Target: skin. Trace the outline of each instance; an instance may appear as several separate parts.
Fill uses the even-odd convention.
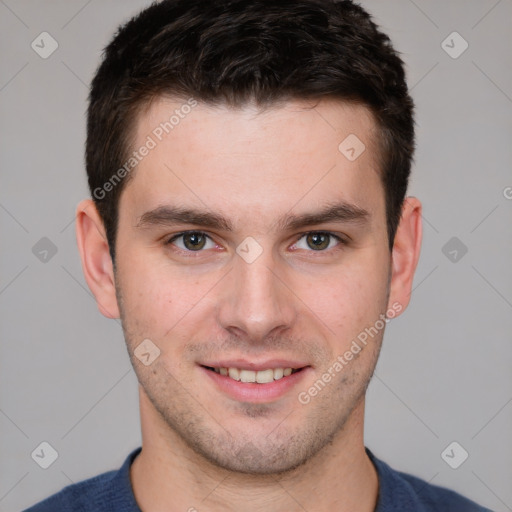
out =
[[[91,200],[82,201],[77,210],[77,237],[86,279],[104,316],[122,319],[127,346],[139,383],[143,449],[131,467],[131,482],[141,510],[256,511],[374,511],[378,495],[378,477],[364,449],[364,396],[380,351],[384,328],[305,405],[298,400],[298,392],[307,391],[350,347],[352,341],[391,309],[406,309],[421,246],[421,204],[415,197],[406,198],[392,253],[388,246],[383,186],[379,174],[375,123],[367,108],[324,99],[316,104],[297,100],[260,111],[251,104],[238,109],[198,105],[141,161],[120,197],[115,272],[100,218]],[[298,360],[309,366],[296,385],[278,398],[259,403],[235,400],[217,388],[199,363],[226,358],[263,361],[280,358]],[[233,226],[231,232],[215,226],[145,222],[142,215],[159,207],[174,205],[222,214]],[[325,205],[344,201],[368,212],[361,221],[326,221],[289,230],[275,224],[280,217],[319,211]],[[185,102],[161,97],[139,117],[134,148],[140,147],[155,128]],[[183,237],[168,243],[171,238],[186,230],[201,231],[210,237],[201,251],[187,251]],[[349,161],[337,147],[350,134],[356,134],[367,148],[355,161]],[[160,355],[147,367],[133,353],[143,339],[150,339],[160,350]],[[251,264],[237,254],[236,248],[250,235],[263,251]],[[344,238],[345,244],[328,237],[319,251],[305,232],[329,232]]]

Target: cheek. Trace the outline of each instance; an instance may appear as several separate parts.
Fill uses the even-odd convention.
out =
[[[208,292],[214,285],[214,276],[205,275],[200,278],[188,275],[186,271],[173,269],[168,265],[153,260],[146,254],[137,256],[133,253],[132,258],[118,259],[123,262],[123,266],[119,268],[119,276],[118,283],[122,297],[123,312],[124,320],[131,329],[136,331],[138,336],[154,337],[155,340],[162,339],[172,331],[176,332],[186,327],[188,319],[192,317],[190,313],[208,306]]]
[[[316,288],[312,286],[305,290],[309,297],[305,302],[309,304],[314,304],[314,310],[327,326],[335,333],[341,335],[340,339],[347,340],[356,335],[367,326],[373,324],[385,310],[387,302],[387,273],[383,265],[377,261],[362,263],[362,261],[358,264],[348,265],[337,273],[333,273],[328,277],[317,283]]]

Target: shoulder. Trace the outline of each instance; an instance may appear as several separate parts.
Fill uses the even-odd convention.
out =
[[[129,455],[119,470],[110,471],[68,486],[55,494],[27,509],[23,512],[59,512],[63,511],[84,512],[140,512],[134,497],[130,482],[129,469],[131,464],[142,448],[138,448]]]
[[[378,459],[367,449],[367,453],[377,470],[379,478],[379,496],[376,512],[463,512],[492,512],[459,494],[446,488],[434,485],[412,475],[392,469],[389,465]]]

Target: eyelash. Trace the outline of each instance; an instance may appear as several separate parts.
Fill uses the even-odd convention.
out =
[[[305,237],[312,234],[325,235],[335,239],[338,243],[334,248],[321,250],[316,251],[312,249],[307,252],[318,253],[327,253],[339,249],[348,244],[348,240],[345,239],[331,232],[327,231],[308,231],[300,234],[294,243],[295,244],[300,240]],[[199,234],[205,236],[212,241],[215,241],[206,233],[201,231],[193,230],[189,230],[174,235],[169,239],[165,243],[165,245],[171,245],[176,240],[188,234]],[[200,254],[203,250],[194,251],[181,249],[182,248],[176,248],[177,251],[188,254],[193,254],[195,253]]]

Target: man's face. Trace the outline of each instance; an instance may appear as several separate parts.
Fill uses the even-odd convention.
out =
[[[185,102],[161,99],[140,117],[134,149],[146,144],[148,135],[157,143],[138,165],[134,176],[121,195],[116,250],[116,287],[126,340],[139,382],[168,431],[213,463],[234,471],[268,473],[295,468],[316,454],[340,432],[354,410],[362,407],[364,394],[376,362],[383,332],[382,326],[340,370],[332,370],[336,359],[346,353],[359,334],[374,325],[388,309],[390,266],[383,187],[378,173],[374,122],[365,107],[322,101],[315,107],[299,101],[260,112],[250,107],[235,109],[198,104],[167,133],[156,130]],[[133,355],[136,348],[147,338],[160,349],[160,355],[147,367]],[[355,161],[351,149],[337,146],[352,133],[367,147]],[[305,400],[303,395],[330,369],[331,379]],[[331,207],[333,215],[306,220],[299,217],[324,213]],[[174,215],[178,209],[204,215]],[[285,368],[299,369],[288,376]]]

